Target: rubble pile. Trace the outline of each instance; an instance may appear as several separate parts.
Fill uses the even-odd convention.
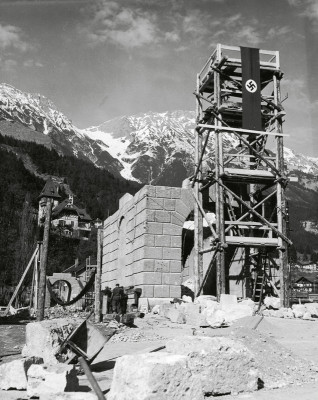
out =
[[[56,356],[60,347],[63,342],[75,328],[78,324],[78,320],[67,318],[60,318],[62,319],[46,320],[39,322],[35,322],[27,324],[26,329],[26,343],[22,351],[22,355],[25,357],[29,357],[34,356],[43,358],[44,362],[55,364],[59,363]]]
[[[238,302],[236,295],[228,295],[222,294],[219,303],[214,296],[206,295],[199,296],[194,303],[190,302],[178,302],[171,304],[156,305],[153,312],[161,315],[167,318],[172,322],[180,324],[188,324],[195,327],[200,326],[202,327],[209,326],[213,328],[217,328],[229,326],[236,320],[243,317],[252,316],[256,310],[256,304],[250,299],[246,299]]]
[[[229,331],[229,337],[238,341],[248,349],[254,358],[257,368],[260,374],[259,388],[271,389],[278,388],[292,384],[301,384],[318,380],[318,365],[309,362],[296,355],[277,342],[268,335],[252,329],[238,325],[234,327]],[[201,329],[197,331],[197,335],[216,336],[217,332],[211,329]]]
[[[126,327],[119,332],[114,335],[109,341],[109,343],[126,342],[130,342],[161,341],[167,338],[165,338],[155,333],[144,332],[143,330],[137,328],[133,329],[130,329]]]
[[[264,302],[267,309],[262,310],[262,315],[267,317],[286,318],[297,318],[307,320],[311,320],[318,317],[318,303],[295,304],[290,308],[286,308],[280,307],[279,298],[277,303],[277,299],[275,303],[271,301]]]
[[[55,306],[48,308],[45,309],[45,317],[46,319],[67,318],[80,318],[85,319],[89,316],[90,312],[91,311],[86,311],[77,309],[74,305],[66,306],[55,305]]]

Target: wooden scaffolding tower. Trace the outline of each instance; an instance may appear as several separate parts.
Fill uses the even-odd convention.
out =
[[[194,211],[195,229],[194,244],[195,256],[194,265],[196,280],[196,294],[212,292],[206,289],[207,282],[212,282],[215,294],[229,293],[232,279],[241,280],[245,293],[242,295],[251,297],[260,302],[263,295],[270,293],[281,296],[284,306],[288,306],[288,247],[291,243],[287,235],[288,214],[285,197],[285,189],[288,180],[284,172],[283,141],[284,136],[282,126],[285,113],[281,103],[280,82],[283,76],[280,67],[279,52],[239,47],[218,45],[197,76],[196,99],[196,130],[195,171],[192,182],[196,202]],[[208,221],[212,237],[210,246],[203,248],[203,220],[208,212],[214,212],[216,216],[215,227]],[[233,261],[239,251],[241,255],[241,271],[232,274]],[[203,253],[211,253],[211,262],[203,273]],[[236,149],[231,148],[229,142],[236,144]]]

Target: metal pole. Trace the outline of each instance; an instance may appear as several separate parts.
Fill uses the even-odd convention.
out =
[[[95,322],[98,323],[101,321],[101,285],[102,263],[102,255],[103,233],[103,229],[98,228],[97,233],[97,266],[95,278]]]
[[[98,400],[105,400],[105,398],[101,389],[98,384],[89,367],[86,361],[83,357],[79,357],[78,359],[82,368],[90,383],[91,384],[94,391],[97,396]]]
[[[47,198],[46,207],[46,213],[44,229],[43,244],[41,257],[39,278],[38,295],[38,299],[37,320],[41,322],[44,318],[45,303],[46,285],[46,274],[48,254],[49,236],[52,209],[53,199],[51,198]]]

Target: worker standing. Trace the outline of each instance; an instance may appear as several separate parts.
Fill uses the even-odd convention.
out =
[[[119,284],[116,284],[116,285],[112,292],[112,299],[111,297],[112,303],[112,312],[114,313],[120,314],[121,310],[121,300],[123,291]]]

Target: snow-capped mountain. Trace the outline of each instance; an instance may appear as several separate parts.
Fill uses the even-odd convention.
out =
[[[84,129],[79,129],[73,125],[72,121],[59,111],[51,101],[40,95],[25,93],[7,84],[0,84],[0,132],[24,140],[34,141],[56,149],[60,154],[70,154],[90,161],[98,167],[106,169],[116,175],[121,175],[125,178],[145,183],[179,186],[184,178],[192,174],[194,170],[195,120],[195,114],[191,111],[179,111],[159,113],[151,112],[130,116],[123,116],[107,121],[100,125]],[[285,147],[285,160],[289,171],[301,171],[309,174],[318,175],[318,158],[306,157]],[[234,152],[239,142],[234,136],[227,136],[224,145],[224,152]],[[213,141],[209,141],[207,152],[213,156]]]
[[[177,111],[173,112],[157,113],[152,112],[130,116],[125,116],[108,121],[99,126],[89,128],[83,132],[90,138],[97,141],[99,145],[120,161],[124,168],[120,172],[126,179],[134,179],[144,183],[161,183],[169,176],[169,184],[180,183],[180,173],[184,177],[193,170],[194,144],[194,135],[193,130],[195,123],[195,117],[194,112]]]
[[[52,102],[43,96],[36,94],[25,93],[7,84],[0,84],[0,133],[12,136],[18,139],[28,141],[34,141],[45,146],[56,149],[59,153],[71,155],[91,161],[98,167],[107,169],[114,174],[119,174],[119,170],[122,168],[117,159],[112,158],[109,153],[105,151],[93,140],[76,128],[68,118],[56,108]]]

